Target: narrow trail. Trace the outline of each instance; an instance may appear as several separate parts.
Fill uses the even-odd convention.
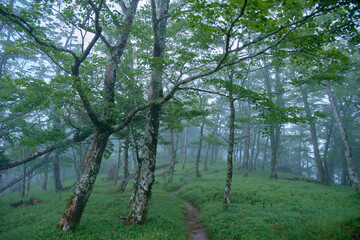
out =
[[[189,202],[186,202],[187,206],[187,223],[191,240],[211,240],[207,237],[206,233],[206,230],[202,223],[198,221],[198,216],[199,210]],[[180,188],[178,188],[172,191],[173,196],[174,195],[178,195],[177,194]],[[182,185],[185,185],[184,181],[183,183],[182,181]]]

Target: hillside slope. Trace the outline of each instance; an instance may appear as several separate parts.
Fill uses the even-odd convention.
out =
[[[325,186],[300,181],[278,180],[267,180],[268,172],[256,171],[250,173],[248,178],[244,178],[236,171],[232,187],[232,203],[227,211],[222,211],[222,204],[225,179],[225,170],[223,166],[213,166],[206,172],[202,172],[202,178],[196,178],[193,169],[193,163],[189,163],[185,171],[176,168],[174,183],[166,184],[166,174],[158,173],[157,182],[154,186],[154,191],[148,221],[142,226],[124,226],[117,215],[127,216],[128,210],[128,202],[130,195],[131,183],[125,193],[120,194],[113,191],[113,182],[104,182],[99,177],[79,227],[74,233],[62,233],[54,228],[61,215],[71,191],[63,192],[61,200],[52,188],[45,192],[34,186],[27,199],[34,197],[45,202],[35,206],[26,206],[18,208],[10,207],[10,204],[19,201],[18,194],[14,193],[0,197],[0,239],[189,239],[186,222],[186,206],[185,201],[189,201],[200,209],[199,219],[203,222],[211,239],[348,239],[357,239],[360,230],[360,200],[356,198],[355,191],[351,188],[339,186]],[[172,195],[170,190],[181,186],[177,196]]]

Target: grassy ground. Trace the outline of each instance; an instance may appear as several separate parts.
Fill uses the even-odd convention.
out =
[[[298,181],[278,180],[268,180],[269,173],[262,171],[254,171],[250,173],[248,178],[243,178],[239,172],[235,172],[233,179],[231,206],[227,211],[222,210],[223,195],[225,184],[225,168],[218,166],[202,174],[202,178],[196,179],[193,174],[182,174],[182,178],[187,184],[177,193],[181,198],[191,202],[201,210],[199,218],[208,230],[208,234],[211,239],[296,239],[316,240],[325,239],[360,239],[354,236],[360,233],[360,201],[357,197],[355,191],[351,188],[339,186],[326,186]]]
[[[25,206],[18,208],[13,208],[8,205],[20,200],[17,193],[0,197],[0,239],[87,239],[160,239],[174,239],[173,236],[177,239],[187,239],[188,235],[185,223],[186,205],[183,201],[164,190],[160,184],[155,184],[153,194],[148,220],[143,226],[123,226],[123,220],[118,219],[117,214],[127,217],[128,211],[128,205],[130,194],[131,184],[128,185],[127,191],[121,194],[113,192],[113,182],[109,183],[98,181],[91,195],[78,228],[74,233],[62,233],[54,227],[60,218],[70,195],[72,191],[64,192],[61,200],[52,188],[45,192],[34,188],[26,199],[33,197],[44,201],[44,203],[36,206]]]
[[[297,181],[277,180],[269,181],[267,172],[255,171],[250,173],[248,178],[243,178],[239,173],[235,173],[232,190],[232,202],[228,211],[222,211],[222,204],[225,179],[225,167],[219,165],[210,167],[207,173],[202,172],[202,178],[196,178],[193,169],[193,163],[189,163],[184,172],[177,168],[174,183],[167,185],[164,175],[156,178],[148,219],[145,225],[139,226],[122,226],[122,220],[117,219],[117,214],[127,216],[131,184],[125,193],[119,194],[113,192],[112,182],[107,183],[100,180],[106,177],[99,177],[89,201],[78,229],[73,233],[63,233],[55,229],[55,225],[61,216],[71,192],[62,193],[62,200],[51,188],[45,192],[34,186],[27,199],[33,197],[43,200],[44,204],[14,208],[10,208],[10,204],[20,200],[17,193],[0,197],[0,239],[180,239],[187,239],[188,235],[185,222],[186,206],[183,200],[190,201],[200,209],[200,219],[207,228],[209,237],[213,239],[345,239],[355,239],[351,236],[360,230],[360,203],[353,189],[339,186],[325,186]],[[167,192],[181,185],[181,181],[185,181],[186,185],[181,188],[178,194],[178,198]]]

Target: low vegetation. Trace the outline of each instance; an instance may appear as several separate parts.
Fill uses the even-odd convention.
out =
[[[327,186],[302,181],[278,180],[268,180],[268,172],[260,171],[252,171],[247,179],[235,171],[232,189],[231,207],[226,211],[222,210],[223,191],[225,178],[225,167],[221,165],[213,166],[206,172],[201,172],[202,178],[196,178],[193,169],[194,162],[190,162],[185,170],[176,169],[173,184],[166,184],[165,174],[157,173],[148,221],[143,226],[124,226],[118,216],[127,216],[131,185],[121,194],[114,192],[113,182],[105,182],[106,176],[100,176],[92,193],[81,223],[76,231],[67,233],[56,230],[54,226],[62,213],[66,199],[70,197],[71,191],[63,192],[60,200],[59,195],[54,194],[54,190],[43,191],[35,187],[24,201],[33,198],[42,200],[43,204],[14,208],[9,205],[19,200],[18,194],[14,193],[0,197],[0,239],[188,239],[188,233],[186,223],[186,206],[185,201],[189,201],[200,209],[199,219],[203,222],[211,239],[348,239],[358,239],[360,226],[360,203],[353,189],[337,185]],[[169,191],[180,186],[184,184],[178,193],[178,198]]]

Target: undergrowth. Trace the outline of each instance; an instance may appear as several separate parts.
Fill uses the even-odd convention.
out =
[[[262,171],[252,171],[246,179],[238,172],[234,172],[232,187],[231,204],[229,210],[223,210],[222,206],[225,184],[225,172],[222,166],[202,173],[202,178],[197,178],[192,175],[182,177],[188,184],[181,188],[178,194],[181,198],[192,203],[200,209],[199,219],[203,222],[211,239],[293,239],[315,240],[326,239],[355,239],[360,230],[360,201],[357,197],[355,191],[351,188],[340,186],[326,186],[301,181],[277,180],[268,180],[269,173]]]
[[[113,182],[104,182],[105,176],[99,176],[86,208],[79,226],[75,232],[64,233],[54,228],[60,218],[72,191],[62,192],[61,200],[52,187],[47,191],[43,191],[38,187],[33,187],[29,195],[25,200],[32,198],[41,199],[44,203],[34,206],[25,206],[18,208],[13,208],[9,205],[20,200],[17,193],[0,196],[0,239],[138,239],[142,240],[153,239],[189,239],[186,221],[186,205],[184,201],[189,201],[200,209],[199,218],[207,229],[208,236],[213,240],[230,239],[300,239],[308,240],[335,239],[355,239],[360,233],[360,202],[352,188],[338,186],[325,186],[300,181],[278,180],[268,180],[268,172],[260,171],[254,171],[250,173],[248,178],[243,178],[239,172],[235,171],[233,177],[231,204],[229,210],[223,210],[222,205],[226,175],[224,163],[209,167],[207,172],[201,171],[202,178],[195,178],[194,161],[189,161],[184,171],[177,165],[173,183],[167,183],[166,169],[156,172],[157,177],[153,189],[153,193],[148,218],[145,224],[140,226],[124,226],[117,215],[127,216],[129,210],[128,203],[132,184],[130,182],[125,193],[119,194],[114,191]],[[169,192],[179,187],[178,198]]]

